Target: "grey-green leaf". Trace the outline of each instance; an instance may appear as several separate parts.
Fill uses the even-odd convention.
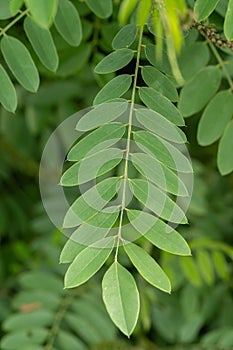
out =
[[[178,107],[183,115],[186,117],[190,116],[198,112],[203,109],[208,102],[218,89],[220,84],[222,75],[219,67],[215,66],[209,66],[204,68],[198,73],[182,88],[180,96],[180,100],[178,104]]]
[[[39,75],[36,67],[34,63],[28,50],[22,42],[15,38],[10,36],[4,36],[1,42],[1,49],[5,60],[11,71],[20,84],[27,90],[33,92],[37,92],[39,85]]]
[[[128,103],[124,101],[125,102],[110,102],[95,106],[95,107],[81,118],[78,123],[76,127],[77,130],[83,131],[87,131],[98,127],[99,126],[113,121],[120,117],[127,109],[128,107]]]
[[[0,101],[4,108],[10,112],[14,113],[17,107],[17,97],[15,88],[3,66],[0,63],[0,79],[1,83],[0,92]]]
[[[107,271],[104,276],[102,284],[103,294],[103,299],[107,310],[112,320],[116,325],[125,335],[130,336],[135,328],[138,318],[139,314],[140,304],[139,295],[135,281],[133,277],[128,270],[127,270],[117,262],[114,262],[111,266]]]
[[[224,33],[228,41],[229,40],[233,40],[233,28],[232,24],[233,18],[233,0],[229,0],[226,14],[224,22]]]
[[[10,10],[12,15],[14,15],[19,11],[23,4],[24,0],[10,0]]]
[[[137,34],[137,28],[135,24],[128,24],[121,28],[120,30],[116,35],[113,40],[112,43],[112,47],[115,49],[127,48],[131,46],[131,44],[135,41]]]
[[[198,22],[202,21],[205,19],[213,12],[219,1],[220,0],[211,0],[205,1],[201,0],[197,0],[195,3],[194,10],[197,15],[197,18]]]
[[[66,186],[76,186],[82,184],[98,177],[106,173],[115,167],[119,164],[123,157],[123,150],[116,148],[111,148],[107,149],[104,149],[96,153],[92,153],[89,157],[84,158],[81,162],[76,163],[69,168],[63,175],[61,179],[61,185]]]
[[[56,28],[61,35],[70,45],[74,46],[78,46],[81,42],[83,34],[82,30],[82,26],[79,14],[76,8],[73,4],[73,3],[68,0],[59,0],[58,7],[55,19],[55,24]]]
[[[54,19],[57,10],[58,0],[49,0],[51,1],[45,0],[39,0],[41,1],[35,0],[25,0],[26,5],[35,21],[41,26],[44,28],[49,28],[51,25]]]
[[[105,57],[99,62],[95,68],[95,73],[100,74],[105,74],[109,73],[114,72],[126,66],[132,59],[134,55],[134,54],[133,50],[126,48],[122,48],[111,53]]]
[[[126,127],[122,124],[118,123],[108,124],[104,125],[93,131],[82,139],[72,147],[67,156],[68,161],[79,161],[85,157],[86,155],[90,156],[90,155],[109,147],[114,144],[121,139],[125,132]]]
[[[93,103],[95,105],[103,103],[107,101],[113,100],[113,99],[121,97],[124,93],[128,91],[130,87],[132,82],[132,78],[130,75],[126,74],[122,74],[118,76],[117,76],[110,81],[99,91],[94,100]]]
[[[176,126],[170,122],[164,117],[160,114],[156,112],[149,109],[144,108],[140,108],[136,110],[136,117],[140,124],[154,133],[170,141],[177,143],[182,143],[186,142],[186,137],[184,133]]]
[[[218,149],[217,161],[218,167],[219,170],[222,175],[226,175],[232,172],[233,170],[233,159],[232,155],[233,143],[233,119],[228,125],[225,130],[223,136],[221,137]]]
[[[148,180],[155,184],[161,189],[167,192],[180,196],[187,196],[188,194],[187,190],[184,184],[178,176],[172,171],[166,167],[155,158],[149,154],[139,153],[132,154],[130,159],[137,170]]]
[[[185,125],[184,124],[184,121],[182,116],[179,110],[172,103],[169,99],[162,95],[154,89],[150,87],[142,87],[139,91],[139,95],[144,104],[149,108],[156,112],[157,112],[162,115],[169,121],[174,124],[181,126]]]
[[[185,256],[191,254],[190,248],[187,243],[179,233],[171,227],[156,217],[148,213],[135,210],[127,210],[127,215],[131,223],[139,233],[140,233],[154,245],[158,248],[173,254]]]
[[[145,250],[133,243],[128,244],[124,245],[124,249],[129,257],[132,263],[144,279],[155,287],[165,292],[170,293],[171,291],[171,285],[169,279],[165,273],[159,265]]]
[[[175,86],[171,80],[164,74],[155,68],[151,66],[143,66],[142,69],[142,75],[143,79],[147,85],[163,95],[172,101],[178,101],[178,94]],[[156,101],[156,104],[159,104],[159,101]],[[162,114],[164,113],[159,112]]]
[[[155,135],[147,131],[138,131],[133,134],[135,141],[139,148],[141,148],[144,152],[149,153],[157,159],[166,166],[170,168],[179,172],[189,173],[193,172],[192,166],[190,160],[177,148],[165,140],[161,138],[157,135]]]
[[[58,66],[59,62],[57,51],[51,34],[49,30],[41,27],[38,25],[36,23],[31,17],[27,17],[24,22],[24,29],[31,44],[37,55],[46,68],[52,71],[56,71]]]
[[[110,255],[113,248],[114,240],[113,236],[102,240],[102,246],[97,248],[95,245],[89,246],[82,251],[75,259],[71,264],[68,269],[65,276],[65,288],[71,288],[76,287],[84,283],[90,279],[102,266]]]
[[[157,187],[150,183],[142,179],[134,179],[130,181],[131,187],[136,198],[146,207],[155,213],[157,216],[170,222],[186,224],[188,222],[184,212],[166,193],[162,191]]]
[[[99,1],[93,0],[86,0],[86,2],[89,8],[95,13],[97,17],[102,18],[107,18],[112,15],[113,8],[112,4],[112,0],[97,0]]]
[[[200,145],[205,146],[211,144],[220,138],[225,129],[233,114],[233,95],[231,91],[227,90],[222,90],[214,96],[214,97],[207,106],[203,113],[198,126],[197,138]]]

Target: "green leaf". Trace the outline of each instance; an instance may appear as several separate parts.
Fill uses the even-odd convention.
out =
[[[219,1],[220,0],[210,0],[206,1],[200,0],[195,1],[194,10],[197,15],[197,21],[199,22],[204,20],[205,19],[213,12]]]
[[[57,333],[56,341],[57,345],[58,343],[59,349],[80,350],[85,350],[86,348],[86,347],[77,336],[71,333],[60,329],[58,335]]]
[[[115,123],[109,124],[104,125],[93,131],[82,139],[72,147],[67,156],[68,161],[78,161],[82,159],[87,155],[89,156],[92,154],[96,153],[101,150],[102,150],[111,146],[121,139],[125,132],[126,128],[125,126],[119,123]]]
[[[4,337],[1,343],[2,348],[5,350],[10,350],[15,349],[16,343],[18,349],[33,350],[39,350],[42,348],[35,346],[38,344],[42,344],[46,339],[48,334],[48,330],[39,328],[37,329],[33,329],[28,332],[27,330],[23,331],[13,332],[9,334]]]
[[[102,223],[106,226],[108,225],[109,227],[102,228],[96,227],[86,224],[82,224],[78,229],[74,231],[69,239],[66,243],[61,253],[60,258],[60,263],[68,263],[72,262],[77,255],[88,246],[98,242],[106,236],[114,223],[113,221],[110,222],[109,218],[105,218]]]
[[[7,318],[5,322],[3,324],[3,328],[7,331],[17,331],[26,329],[29,330],[42,327],[49,326],[51,323],[53,319],[53,313],[51,313],[51,311],[40,309],[36,310],[34,310],[26,313],[14,314],[13,314]]]
[[[130,336],[135,328],[138,318],[140,305],[139,295],[135,281],[132,275],[122,266],[118,262],[114,262],[111,266],[107,271],[104,276],[102,284],[103,294],[103,299],[107,310],[112,320],[116,325],[125,335]]]
[[[10,10],[9,1],[10,0],[1,0],[0,15],[0,20],[8,19],[9,18],[13,16],[13,15]]]
[[[125,102],[110,102],[95,106],[92,110],[85,114],[79,121],[76,127],[77,130],[82,131],[87,131],[96,128],[101,125],[104,124],[111,122],[118,118],[126,111],[128,107],[128,103],[124,101]]]
[[[81,42],[83,34],[82,31],[82,27],[80,17],[78,12],[76,8],[73,4],[73,3],[67,0],[59,0],[58,7],[54,23],[55,23],[56,28],[63,38],[72,46],[78,46]]]
[[[225,130],[223,136],[221,137],[218,149],[217,161],[218,167],[219,170],[222,175],[226,175],[232,172],[233,170],[233,159],[231,151],[233,148],[233,136],[232,138],[233,132],[233,119],[228,125]]]
[[[233,114],[233,97],[232,93],[228,90],[222,90],[214,96],[214,97],[207,106],[203,113],[198,126],[198,130],[197,135],[198,143],[203,146],[209,145],[211,144],[220,138],[225,129]]]
[[[121,28],[120,30],[116,35],[113,40],[112,42],[112,46],[115,50],[123,48],[127,48],[130,47],[135,40],[137,35],[137,26],[136,28],[135,24],[128,24]]]
[[[229,40],[233,40],[233,29],[232,25],[233,17],[233,0],[229,0],[226,14],[224,22],[224,33],[228,41]]]
[[[107,18],[111,16],[113,10],[112,1],[113,0],[97,0],[99,1],[93,0],[85,0],[89,8],[95,13],[97,17],[102,18]]]
[[[10,11],[12,15],[14,15],[19,11],[23,4],[24,0],[10,0]]]
[[[108,228],[112,227],[118,216],[118,212],[109,213],[105,212],[100,212],[104,207],[116,194],[120,178],[107,178],[99,183],[95,186],[91,188],[87,191],[75,201],[69,209],[65,217],[64,222],[64,228],[73,227],[79,225],[83,222],[87,222],[96,227]]]
[[[190,257],[182,257],[180,260],[180,262],[182,269],[183,272],[186,277],[191,284],[196,287],[200,287],[202,284],[202,282],[200,274],[196,263],[195,262],[194,258]]]
[[[145,152],[150,154],[153,156],[166,166],[170,168],[179,172],[189,173],[193,172],[191,164],[189,160],[184,154],[180,152],[180,150],[165,140],[156,135],[153,134],[147,131],[138,131],[133,134],[135,141],[139,148],[140,148]]]
[[[154,245],[160,249],[173,254],[184,256],[191,255],[190,249],[187,243],[179,233],[171,227],[156,217],[150,214],[136,210],[127,210],[127,215],[131,223],[136,230]]]
[[[35,21],[37,23],[42,27],[45,28],[49,28],[52,24],[57,10],[58,0],[49,0],[51,1],[45,0],[40,0],[38,3],[38,0],[25,0],[26,5]]]
[[[17,107],[17,97],[15,88],[10,79],[7,73],[1,64],[0,65],[0,79],[1,83],[0,94],[0,101],[4,108],[10,112],[14,113]]]
[[[178,101],[178,94],[175,86],[171,80],[164,74],[155,68],[151,66],[143,66],[142,69],[142,76],[144,81],[147,85],[166,97],[170,100],[173,101]],[[159,112],[164,115],[165,114],[158,110],[158,112]],[[158,103],[156,100],[156,104],[159,104],[159,100]]]
[[[126,48],[122,48],[111,53],[105,57],[99,62],[95,68],[95,73],[100,74],[105,74],[109,73],[114,72],[124,67],[133,59],[134,55],[134,54],[133,50]]]
[[[178,58],[178,63],[183,77],[184,77],[185,81],[189,81],[192,77],[200,71],[200,69],[207,65],[208,62],[210,58],[210,52],[208,46],[206,42],[195,42],[189,45],[185,45],[182,49],[180,54]]]
[[[181,196],[187,196],[188,194],[187,190],[184,184],[178,176],[172,171],[166,167],[155,158],[150,155],[142,153],[136,153],[132,154],[130,159],[137,170],[148,180],[152,182],[157,185],[161,189],[173,194]]]
[[[42,63],[47,68],[52,71],[56,71],[58,67],[59,61],[57,51],[51,34],[49,30],[41,27],[35,23],[31,17],[27,17],[24,22],[24,29],[31,44],[37,55]]]
[[[1,49],[5,60],[11,71],[20,84],[27,90],[33,92],[37,92],[39,85],[39,75],[36,67],[27,48],[17,39],[13,37],[9,36],[4,36],[1,42]]]
[[[168,195],[152,184],[144,180],[140,179],[135,179],[130,181],[130,185],[132,186],[133,192],[136,198],[144,205],[149,209],[154,212],[157,216],[169,221],[170,222],[186,224],[188,222],[184,212],[182,210]]]
[[[114,240],[113,236],[102,240],[101,243],[101,248],[97,248],[95,245],[89,246],[82,251],[75,259],[71,264],[68,269],[65,276],[65,288],[71,288],[76,287],[84,283],[90,279],[103,265],[109,256],[113,248]]]
[[[214,281],[214,273],[212,260],[210,256],[208,251],[202,250],[197,250],[196,255],[197,267],[198,265],[200,273],[204,280],[208,285],[213,285]]]
[[[117,76],[107,83],[98,93],[95,98],[93,102],[94,105],[100,104],[113,99],[121,97],[124,93],[128,91],[130,87],[132,82],[132,78],[130,75],[126,74],[122,74],[122,75]]]
[[[178,103],[178,107],[183,115],[186,117],[190,116],[202,110],[218,89],[220,84],[222,75],[221,74],[221,70],[216,66],[209,66],[204,68],[198,73],[182,88],[180,96],[180,100]],[[191,97],[191,102],[189,101]]]
[[[224,280],[228,279],[229,275],[228,266],[225,256],[220,252],[218,251],[214,251],[212,256],[215,269],[219,277]]]
[[[102,175],[114,168],[119,164],[123,157],[123,150],[116,148],[110,148],[108,149],[104,149],[85,158],[80,162],[76,163],[69,168],[62,176],[60,184],[63,186],[76,186],[85,183]]]
[[[124,245],[124,249],[129,257],[132,263],[144,279],[155,287],[165,292],[170,293],[171,291],[171,285],[169,280],[167,276],[160,266],[157,263],[145,250],[138,246],[132,243]]]
[[[139,89],[139,95],[144,104],[149,108],[156,112],[160,114],[167,120],[174,124],[182,126],[183,124],[184,126],[184,121],[182,115],[181,115],[179,110],[173,105],[171,101],[152,88],[150,87],[143,87]]]

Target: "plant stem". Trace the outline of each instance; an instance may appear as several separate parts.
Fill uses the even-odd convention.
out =
[[[45,350],[52,350],[54,346],[54,342],[58,333],[60,330],[60,324],[66,313],[68,308],[72,301],[74,297],[74,294],[70,295],[68,295],[61,303],[60,308],[57,313],[55,317],[51,328],[49,334],[47,342],[45,346],[44,347]]]
[[[123,179],[123,188],[121,205],[120,218],[119,227],[117,237],[117,244],[115,257],[115,261],[117,261],[119,247],[120,241],[122,238],[122,232],[123,216],[126,204],[126,189],[128,178],[128,166],[130,150],[130,146],[132,129],[132,124],[136,92],[137,86],[137,82],[140,60],[141,53],[142,47],[143,29],[143,25],[142,27],[140,27],[137,53],[136,62],[132,92],[131,98],[131,102],[129,114],[128,125],[128,129],[127,140],[125,158],[125,163]]]
[[[22,12],[12,21],[4,28],[3,27],[0,31],[0,36],[5,35],[8,30],[15,24],[23,17],[28,14],[28,10],[26,10]]]
[[[208,43],[213,53],[219,64],[222,68],[225,74],[227,80],[229,84],[231,91],[233,91],[233,82],[230,75],[229,74],[225,66],[225,62],[222,59],[216,48],[213,44],[213,43],[208,40],[208,38],[206,38],[208,41]]]

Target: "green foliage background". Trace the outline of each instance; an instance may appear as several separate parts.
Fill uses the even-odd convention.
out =
[[[157,260],[171,280],[173,294],[167,295],[147,284],[135,270],[126,255],[120,249],[119,260],[135,276],[140,294],[141,310],[136,328],[130,339],[125,338],[112,323],[103,305],[101,294],[101,280],[111,261],[87,283],[73,290],[63,290],[63,278],[67,267],[58,264],[60,252],[66,241],[62,234],[52,226],[44,210],[39,193],[38,180],[39,161],[45,144],[54,128],[76,111],[98,102],[97,92],[116,76],[114,72],[98,75],[93,68],[114,49],[119,49],[115,36],[122,26],[119,22],[132,4],[132,13],[125,22],[143,21],[144,12],[148,15],[142,2],[139,19],[134,9],[137,1],[117,1],[105,0],[67,1],[59,0],[60,16],[55,16],[53,5],[44,12],[37,1],[1,0],[0,9],[1,28],[9,28],[6,35],[1,29],[0,86],[0,153],[1,157],[0,178],[1,193],[0,210],[0,236],[1,244],[0,267],[0,312],[2,349],[21,349],[25,350],[54,349],[129,349],[224,350],[233,348],[233,301],[232,297],[233,215],[232,97],[233,61],[231,47],[232,34],[230,29],[232,1],[186,1],[189,10],[182,22],[184,42],[177,60],[184,82],[177,82],[170,65],[171,59],[166,53],[165,42],[162,62],[155,55],[154,43],[159,44],[159,36],[150,22],[145,26],[143,63],[153,66],[163,73],[175,88],[172,95],[164,88],[157,97],[164,95],[171,100],[185,119],[186,126],[181,126],[188,139],[188,148],[192,159],[195,177],[193,197],[187,215],[190,225],[182,225],[179,231],[188,242],[192,251],[192,257],[179,257],[166,252],[161,252],[148,243],[143,243],[144,250]],[[31,56],[28,71],[19,77],[17,62],[26,62],[24,49],[20,51],[8,40],[10,35],[25,45]],[[134,73],[134,60],[117,71],[117,75]],[[140,84],[149,86],[153,94],[155,86],[141,74]],[[204,24],[192,23],[193,16],[198,21],[205,20]],[[65,143],[68,135],[61,134],[61,141]],[[29,12],[33,16],[23,20]],[[51,1],[55,8],[58,2]],[[140,94],[136,99],[140,104]],[[144,96],[144,104],[149,103]],[[130,96],[125,92],[126,100]]]

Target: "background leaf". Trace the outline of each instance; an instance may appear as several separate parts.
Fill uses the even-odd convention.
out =
[[[73,3],[67,0],[59,0],[58,5],[58,7],[55,19],[55,24],[56,28],[61,35],[70,45],[74,46],[78,46],[81,42],[83,34],[82,30],[82,26],[79,14],[76,8],[73,4]]]
[[[233,121],[231,121],[228,125],[224,132],[224,133],[220,141],[218,149],[217,162],[219,170],[222,175],[226,175],[230,173],[233,169],[233,158],[232,158],[230,150],[232,149],[233,145],[233,140],[232,136],[233,132]]]
[[[39,58],[46,68],[52,71],[56,71],[58,67],[59,61],[58,55],[56,49],[52,36],[48,29],[43,28],[36,24],[31,17],[27,17],[24,22],[24,29],[30,42],[32,46]]]
[[[10,69],[16,78],[23,87],[27,90],[32,92],[36,92],[39,86],[39,75],[36,67],[27,48],[22,43],[22,42],[15,38],[10,36],[4,36],[1,42],[1,49],[5,60]]]
[[[229,0],[227,8],[226,16],[224,22],[224,33],[228,41],[229,40],[233,40],[233,31],[231,23],[232,25],[233,13],[233,1],[231,0]]]
[[[35,21],[42,27],[45,28],[49,28],[51,25],[54,19],[57,10],[58,0],[49,0],[51,1],[44,0],[40,0],[40,3],[36,0],[25,0],[26,5]]]
[[[112,13],[113,9],[112,4],[112,0],[99,0],[98,2],[94,0],[86,0],[86,2],[88,6],[98,17],[103,18],[108,18]]]
[[[12,112],[14,113],[17,107],[17,97],[16,92],[14,86],[11,81],[8,75],[2,65],[0,65],[0,79],[1,83],[0,94],[0,101],[4,108],[10,112]]]
[[[208,17],[213,11],[217,5],[217,2],[218,4],[219,0],[212,0],[206,1],[198,0],[195,2],[195,6],[194,9],[197,14],[197,19],[198,21],[202,21]]]

